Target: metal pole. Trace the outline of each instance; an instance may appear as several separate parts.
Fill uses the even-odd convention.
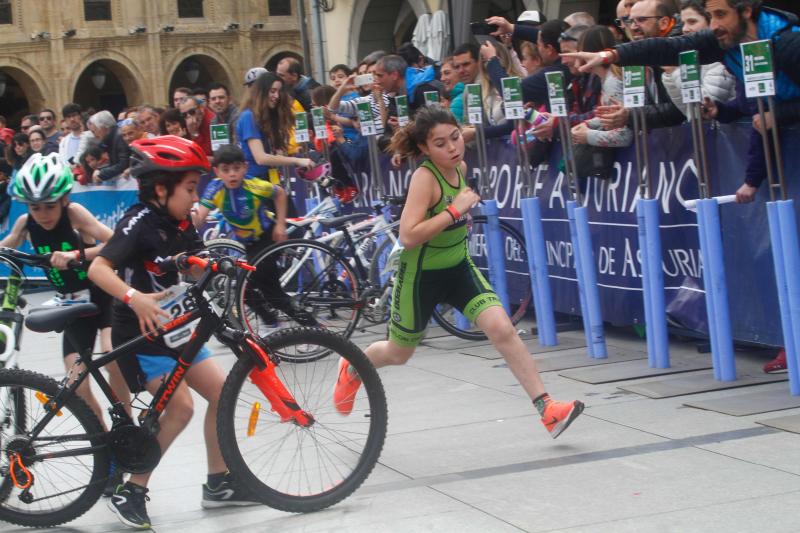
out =
[[[775,187],[780,188],[781,184],[775,184],[773,172],[773,161],[768,138],[768,135],[761,135],[764,154],[767,170],[767,177],[771,202],[776,200]],[[766,119],[763,98],[759,97],[757,99],[758,112],[761,120],[762,127],[766,127]]]
[[[695,104],[696,126],[701,158],[700,167],[703,177],[703,183],[706,194],[705,198],[710,198],[712,195],[712,186],[711,179],[708,167],[708,159],[706,146],[705,133],[703,126],[702,114],[700,108],[700,103]]]
[[[305,7],[305,0],[301,0],[297,2],[298,6],[298,15],[301,39],[304,60],[304,70],[307,75],[311,75],[310,54],[310,46],[308,37],[306,16]]]
[[[476,127],[476,141],[479,165],[480,175],[478,182],[477,191],[481,197],[488,197],[491,193],[488,184],[488,156],[486,148],[486,144],[485,133],[483,123],[473,125]]]
[[[775,111],[774,100],[772,96],[768,96],[767,99],[769,112],[773,118],[773,127],[771,128],[775,155],[775,162],[778,173],[781,198],[782,200],[786,200],[787,196],[783,163],[782,152],[777,123],[777,117]],[[761,118],[762,124],[762,128],[766,128],[765,118],[762,114]]]
[[[608,358],[607,349],[605,341],[601,306],[597,282],[596,264],[589,225],[587,209],[582,205],[583,201],[579,185],[568,121],[566,117],[559,117],[559,130],[564,158],[565,167],[573,200],[567,201],[567,208],[576,272],[578,278],[580,299],[587,345],[590,357],[601,359]]]
[[[314,75],[321,80],[325,78],[325,46],[323,41],[321,9],[319,4],[319,0],[311,0],[311,23],[315,46],[314,55],[314,60],[315,70]]]

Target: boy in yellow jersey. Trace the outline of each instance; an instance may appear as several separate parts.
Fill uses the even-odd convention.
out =
[[[193,219],[196,226],[200,226],[205,221],[210,210],[217,209],[233,229],[233,238],[245,245],[248,260],[252,261],[264,249],[273,244],[287,239],[286,218],[288,200],[286,192],[279,186],[262,179],[246,176],[247,164],[242,150],[234,145],[226,145],[219,148],[214,155],[214,167],[217,177],[207,185],[200,200],[200,205]],[[258,268],[252,275],[253,284],[257,289],[248,291],[245,297],[248,304],[265,324],[275,324],[277,320],[276,310],[282,311],[301,325],[317,326],[316,320],[308,313],[294,306],[291,299],[280,286],[278,269],[274,261],[260,261]],[[268,199],[274,203],[276,213],[270,212]]]

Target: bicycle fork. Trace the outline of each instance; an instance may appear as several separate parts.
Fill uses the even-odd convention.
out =
[[[281,417],[281,422],[292,422],[306,429],[316,423],[313,416],[300,408],[296,401],[277,376],[275,372],[275,364],[263,349],[252,339],[248,338],[244,342],[253,350],[265,368],[261,369],[257,365],[251,372],[249,376],[250,380],[264,395],[271,405],[271,410]],[[248,427],[248,436],[252,436],[257,422],[261,404],[255,402],[251,411]]]

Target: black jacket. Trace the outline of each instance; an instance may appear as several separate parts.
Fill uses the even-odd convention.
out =
[[[100,179],[104,181],[115,178],[122,174],[129,166],[130,151],[128,146],[125,142],[117,126],[114,126],[101,142],[102,146],[109,152],[109,165],[101,169],[99,175]]]

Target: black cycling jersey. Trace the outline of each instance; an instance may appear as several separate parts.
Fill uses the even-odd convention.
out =
[[[192,252],[203,248],[203,243],[190,219],[177,221],[164,210],[151,204],[137,203],[128,209],[114,230],[114,234],[98,255],[113,263],[121,278],[130,286],[143,293],[151,293],[163,291],[179,282],[179,274],[174,271],[164,272],[160,266],[163,261],[182,252]],[[132,339],[140,334],[138,319],[132,309],[118,300],[114,306],[113,335],[116,339]],[[145,352],[153,355],[175,353],[163,346],[157,352],[155,344]]]
[[[27,218],[26,227],[30,240],[37,254],[50,254],[57,251],[68,251],[85,248],[87,246],[94,246],[94,243],[82,243],[79,234],[73,228],[69,219],[68,207],[63,207],[61,216],[56,226],[51,230],[46,230],[35,221],[32,215],[28,214]],[[87,289],[91,286],[86,270],[82,268],[61,270],[50,268],[45,270],[48,279],[59,293],[73,293]]]

